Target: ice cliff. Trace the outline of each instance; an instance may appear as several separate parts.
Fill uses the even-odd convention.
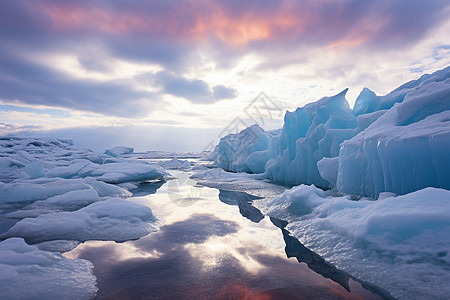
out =
[[[277,181],[293,184],[312,184],[324,188],[335,187],[337,191],[376,198],[381,192],[392,192],[398,194],[404,194],[428,187],[450,189],[450,177],[447,172],[450,168],[450,66],[432,74],[427,74],[417,79],[404,84],[385,96],[378,96],[367,88],[363,89],[351,110],[345,98],[346,90],[332,97],[326,97],[285,114],[283,127],[281,131],[266,132],[256,125],[249,127],[237,134],[228,135],[221,139],[213,157],[218,165],[226,170],[240,172],[264,173],[265,177]]]

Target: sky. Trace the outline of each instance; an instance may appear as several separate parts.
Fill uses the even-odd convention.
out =
[[[285,0],[171,0],[137,1],[105,0],[57,1],[53,0],[13,1],[0,0],[0,135],[15,136],[49,136],[75,140],[76,145],[99,151],[118,145],[132,146],[137,150],[197,151],[208,150],[225,134],[241,130],[255,122],[267,130],[282,128],[284,112],[349,88],[347,99],[351,107],[364,86],[382,96],[405,82],[450,65],[450,0]]]

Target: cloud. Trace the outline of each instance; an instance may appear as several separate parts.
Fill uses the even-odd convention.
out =
[[[237,92],[235,89],[229,88],[223,85],[217,85],[213,87],[213,94],[215,99],[229,99],[234,98],[237,96]]]
[[[153,75],[155,84],[161,86],[164,93],[186,99],[193,103],[210,103],[217,100],[234,98],[238,92],[234,89],[219,85],[215,86],[211,89],[205,81],[198,79],[188,79],[166,71],[160,71]]]
[[[186,99],[194,103],[216,103],[221,99],[231,99],[238,96],[236,90],[250,98],[264,89],[294,94],[291,89],[284,88],[295,72],[300,85],[325,84],[327,91],[332,88],[344,88],[349,78],[361,81],[361,74],[371,75],[377,66],[390,65],[394,53],[406,53],[448,17],[450,2],[443,0],[420,1],[416,0],[353,0],[331,1],[299,0],[258,0],[240,1],[236,0],[124,1],[118,0],[74,1],[37,0],[33,2],[19,0],[0,2],[0,98],[10,103],[39,104],[131,118],[146,115],[156,110],[166,94]],[[73,57],[85,71],[97,72],[109,78],[101,81],[88,78],[72,77],[53,67],[51,59],[56,53]],[[136,83],[136,74],[113,78],[114,60],[141,66],[152,65],[153,69],[141,72],[153,74],[150,87],[158,87],[160,91],[153,92]],[[254,55],[260,63],[245,67],[245,57]],[[45,64],[37,64],[33,57],[42,54],[50,59]],[[208,79],[220,73],[224,81]],[[309,83],[300,82],[300,76],[308,76]],[[379,73],[369,83],[381,81]],[[238,73],[233,71],[241,62],[243,66]],[[291,65],[302,67],[285,72]],[[352,55],[341,56],[343,50]],[[373,62],[373,54],[377,54],[377,61]]]
[[[0,90],[0,99],[28,104],[61,107],[104,114],[128,117],[146,115],[151,109],[151,104],[155,105],[157,97],[150,92],[137,90],[131,86],[121,82],[113,81],[101,82],[74,78],[49,68],[6,53],[0,50]]]

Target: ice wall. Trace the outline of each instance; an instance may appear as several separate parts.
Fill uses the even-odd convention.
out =
[[[384,107],[392,103],[391,99],[401,96],[402,102],[397,103],[375,121],[365,130],[351,139],[343,143],[340,150],[338,172],[336,186],[338,190],[342,192],[377,197],[380,192],[393,192],[397,194],[404,194],[427,187],[438,187],[450,190],[450,67],[430,75],[426,75],[417,80],[404,85],[390,94],[379,99],[379,106]]]
[[[331,184],[320,176],[316,163],[325,157],[334,157],[338,155],[341,142],[353,136],[357,128],[356,118],[353,114],[345,98],[347,89],[334,96],[323,98],[316,102],[308,104],[301,108],[297,108],[296,112],[286,112],[284,120],[284,125],[281,134],[277,143],[272,146],[271,160],[266,165],[266,175],[271,179],[278,181],[295,184],[305,183],[306,184],[313,184],[323,187],[329,187]]]
[[[269,135],[256,125],[250,127],[237,134],[228,135],[222,139],[214,152],[220,167],[230,171],[262,173],[269,179],[292,184],[312,184],[324,188],[336,188],[341,192],[363,195],[376,198],[380,192],[392,192],[398,194],[405,194],[426,187],[437,187],[450,189],[450,177],[447,172],[450,168],[450,66],[432,74],[428,74],[404,84],[387,95],[379,96],[367,88],[363,89],[351,110],[345,98],[346,90],[332,97],[326,97],[285,114],[284,125],[280,133],[276,132]]]

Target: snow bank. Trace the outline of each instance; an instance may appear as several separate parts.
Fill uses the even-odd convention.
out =
[[[448,237],[450,233],[450,191],[433,188],[428,188],[398,197],[387,195],[378,201],[366,200],[352,201],[349,196],[331,197],[328,193],[313,186],[300,185],[269,201],[256,200],[255,205],[271,216],[289,221],[287,229],[306,246],[340,268],[361,279],[383,287],[398,297],[406,299],[423,299],[427,298],[440,299],[446,298],[450,290],[447,284],[450,278],[447,268],[450,263],[450,241]],[[410,284],[417,281],[418,277],[424,285]]]
[[[81,259],[74,260],[65,258],[58,253],[54,253],[40,250],[36,247],[27,245],[21,238],[12,238],[7,240],[0,242],[0,288],[1,298],[5,300],[12,299],[16,300],[21,299],[90,299],[94,297],[97,290],[95,277],[92,272],[93,266],[89,261]]]
[[[16,237],[21,237],[30,243],[37,243],[54,240],[74,240],[78,241],[95,240],[111,240],[120,242],[133,239],[137,239],[156,231],[159,227],[159,223],[148,207],[124,200],[112,198],[108,200],[97,202],[73,212],[60,212],[48,214],[42,214],[35,218],[26,218],[18,222],[7,232],[1,238]]]

